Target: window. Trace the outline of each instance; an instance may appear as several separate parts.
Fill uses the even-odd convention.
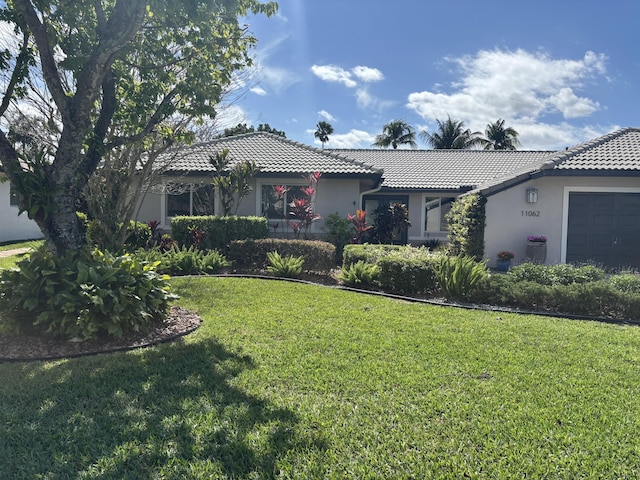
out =
[[[304,198],[302,191],[302,186],[286,186],[286,190],[283,195],[279,195],[277,191],[278,185],[263,185],[261,187],[261,215],[269,219],[285,219],[288,215],[288,204],[295,198]]]
[[[425,197],[425,222],[424,229],[426,233],[448,232],[448,227],[445,217],[446,213],[450,210],[452,202],[455,200],[455,197]]]
[[[214,215],[214,190],[212,185],[208,184],[204,185],[182,184],[173,184],[168,186],[167,191],[167,216],[171,217],[175,216],[184,215],[188,216],[193,215]]]

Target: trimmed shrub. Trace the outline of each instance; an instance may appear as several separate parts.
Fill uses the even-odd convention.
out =
[[[266,270],[278,277],[295,278],[301,274],[304,262],[304,256],[297,257],[289,255],[283,257],[276,251],[274,252],[267,252],[267,259],[269,263]]]
[[[342,262],[344,247],[349,244],[355,235],[355,230],[352,224],[348,219],[340,217],[338,213],[328,215],[324,222],[325,240],[333,244],[336,248],[336,263],[341,264]]]
[[[335,246],[327,242],[320,241],[285,239],[269,238],[256,240],[240,240],[231,242],[228,254],[228,259],[240,268],[250,268],[259,269],[267,266],[267,253],[277,251],[284,256],[305,257],[304,267],[306,271],[327,272],[336,267],[335,256]]]
[[[579,266],[575,266],[568,264],[559,264],[547,266],[530,263],[523,263],[510,269],[508,276],[514,281],[531,281],[546,285],[569,285],[575,283],[579,284],[604,280],[607,277],[605,271],[592,265]]]
[[[353,287],[360,286],[371,286],[377,283],[379,276],[379,269],[377,265],[366,263],[362,261],[359,261],[347,267],[343,266],[339,275],[338,278],[343,284]]]
[[[171,225],[172,237],[178,242],[179,246],[189,247],[194,245],[193,231],[203,233],[204,238],[199,238],[198,248],[209,250],[217,250],[221,252],[226,252],[231,242],[236,240],[257,239],[267,238],[269,232],[268,221],[263,217],[246,217],[230,216],[226,217],[206,216],[177,216],[172,218]]]
[[[395,245],[373,244],[351,244],[349,245],[345,245],[343,252],[343,266],[348,266],[359,261],[373,264],[377,263],[379,259],[389,254],[390,252],[402,250],[410,247]]]
[[[450,210],[446,215],[449,242],[448,247],[451,253],[455,255],[464,255],[473,257],[479,261],[483,258],[484,250],[484,232],[486,220],[485,206],[486,204],[486,198],[479,194],[470,194],[458,198],[452,205]]]
[[[33,325],[47,333],[57,337],[74,338],[95,338],[101,336],[121,336],[128,332],[141,330],[152,321],[166,317],[170,301],[177,297],[169,293],[167,278],[154,271],[155,264],[146,264],[129,255],[115,256],[98,250],[75,252],[59,257],[42,247],[19,261],[16,268],[0,272],[0,307],[12,326],[17,328]]]
[[[437,263],[437,257],[429,254],[427,250],[413,249],[415,252],[409,255],[405,252],[401,251],[392,251],[387,255],[379,259],[376,263],[380,270],[379,281],[380,286],[386,291],[402,293],[430,293],[437,290],[438,285],[435,273],[435,267]]]
[[[610,277],[609,281],[612,286],[617,290],[624,293],[640,294],[640,275],[635,274],[631,273],[624,273],[622,274],[614,275]]]

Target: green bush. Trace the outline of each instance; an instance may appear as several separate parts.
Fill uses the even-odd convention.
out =
[[[300,240],[269,238],[270,239],[232,241],[230,245],[228,255],[229,260],[235,265],[240,268],[260,269],[265,267],[267,263],[267,253],[277,251],[286,256],[305,257],[305,271],[327,272],[336,267],[335,256],[335,246],[327,242],[307,240]]]
[[[157,248],[146,250],[139,250],[135,252],[135,257],[142,261],[157,263],[157,271],[164,274],[175,275],[212,274],[219,272],[230,264],[224,256],[217,251],[206,251],[198,249],[194,247],[185,247],[179,248],[175,246],[164,252]]]
[[[167,278],[156,273],[154,264],[146,264],[129,255],[115,256],[98,250],[75,252],[59,257],[43,248],[32,253],[19,262],[16,268],[0,272],[0,308],[14,327],[18,329],[31,324],[49,334],[59,337],[95,338],[101,336],[120,336],[131,331],[138,331],[152,321],[166,316],[170,302],[175,296],[169,293]]]
[[[488,269],[485,262],[478,262],[472,257],[465,255],[451,256],[441,255],[437,264],[435,270],[439,285],[444,294],[447,298],[464,299],[473,295],[473,291],[488,274]]]
[[[404,247],[404,249],[389,252],[386,256],[380,257],[376,263],[380,270],[379,284],[386,291],[402,293],[430,293],[436,290],[438,286],[435,273],[435,268],[437,261],[437,257],[429,253],[427,249],[419,249],[411,247]]]
[[[396,245],[374,244],[352,244],[348,245],[345,245],[343,252],[343,266],[348,266],[359,261],[362,261],[367,263],[376,264],[379,259],[389,254],[390,252],[397,251],[411,247]]]
[[[172,237],[178,242],[179,246],[189,247],[194,245],[193,231],[204,232],[204,239],[198,247],[202,249],[226,252],[231,242],[236,240],[257,239],[267,238],[269,231],[267,219],[263,217],[246,217],[230,216],[226,217],[206,216],[177,216],[172,218],[171,225]]]
[[[277,251],[273,252],[268,252],[267,257],[269,264],[266,269],[277,277],[295,278],[301,274],[304,262],[304,256],[294,257],[296,256],[288,255],[283,257]]]
[[[508,275],[513,281],[531,281],[546,285],[569,285],[575,283],[584,283],[600,281],[606,279],[606,274],[604,270],[591,265],[579,266],[575,266],[568,264],[558,264],[548,266],[530,263],[524,263],[511,268]]]
[[[127,233],[124,245],[124,249],[129,250],[134,250],[140,248],[146,248],[150,242],[151,236],[151,228],[148,224],[131,220],[127,229]],[[100,223],[96,220],[92,220],[87,223],[86,232],[87,244],[98,247],[99,249],[103,249],[111,247],[109,239],[105,238],[104,230],[100,227]],[[82,220],[83,217],[78,216]]]
[[[624,293],[640,294],[640,275],[635,274],[631,273],[624,273],[620,274],[611,276],[609,280],[612,286],[617,290]]]
[[[355,230],[352,224],[348,219],[340,217],[338,213],[328,215],[324,222],[325,240],[333,244],[336,248],[336,263],[341,264],[342,262],[344,247],[351,242],[355,235]]]
[[[343,266],[339,275],[338,278],[343,284],[353,287],[360,286],[371,286],[376,284],[379,278],[379,269],[377,265],[366,263],[361,260],[347,267]]]
[[[455,255],[464,255],[473,257],[480,262],[484,253],[484,233],[486,218],[485,208],[486,202],[486,198],[479,194],[470,194],[458,198],[453,203],[450,210],[446,215],[446,219],[448,227],[448,235],[449,241],[448,248],[451,253]]]

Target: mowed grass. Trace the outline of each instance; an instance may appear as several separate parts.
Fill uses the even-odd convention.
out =
[[[172,280],[181,305],[199,311],[205,325],[182,341],[132,352],[53,362],[0,364],[0,478],[610,478],[637,478],[640,474],[640,406],[640,328],[599,323],[421,305],[316,286],[268,280],[221,278],[185,278]]]
[[[10,250],[26,248],[32,249],[36,249],[40,247],[44,242],[43,240],[32,240],[29,241],[0,245],[0,253],[5,252]],[[0,254],[0,269],[5,269],[14,267],[19,260],[23,258],[25,254],[22,253],[17,255],[1,256]]]

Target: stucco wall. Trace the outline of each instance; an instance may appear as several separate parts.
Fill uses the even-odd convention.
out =
[[[584,191],[592,188],[596,191],[608,190],[613,191],[618,188],[637,189],[640,193],[640,179],[631,177],[541,177],[488,197],[486,209],[487,218],[485,233],[485,257],[489,259],[489,266],[495,266],[497,252],[504,250],[509,250],[515,253],[514,263],[520,263],[525,257],[527,237],[531,235],[543,235],[547,237],[547,264],[563,263],[563,244],[567,241],[563,236],[563,228],[566,224],[567,207],[565,203],[565,191],[575,188]],[[526,203],[526,191],[529,187],[538,189],[538,203]]]
[[[315,223],[310,232],[320,236],[323,232],[324,219],[329,215],[337,212],[341,217],[346,218],[348,213],[353,214],[360,204],[360,180],[348,179],[333,179],[321,178],[319,182],[316,197],[316,211],[323,219]],[[309,184],[302,178],[297,179],[285,178],[273,178],[267,179],[259,178],[254,180],[253,191],[241,201],[237,214],[243,216],[261,214],[261,198],[260,194],[262,185],[296,185],[305,186]],[[162,225],[170,227],[169,220],[166,216],[166,200],[164,195],[149,193],[143,200],[137,219],[145,223],[151,220],[163,220]],[[182,178],[181,181],[188,183],[190,178]],[[219,209],[219,202],[216,202],[216,209]],[[193,179],[194,182],[202,179]],[[216,210],[217,215],[222,213]]]
[[[4,242],[42,238],[43,236],[39,228],[36,223],[28,218],[26,214],[18,215],[18,206],[10,206],[10,185],[8,181],[0,184],[0,242]]]

